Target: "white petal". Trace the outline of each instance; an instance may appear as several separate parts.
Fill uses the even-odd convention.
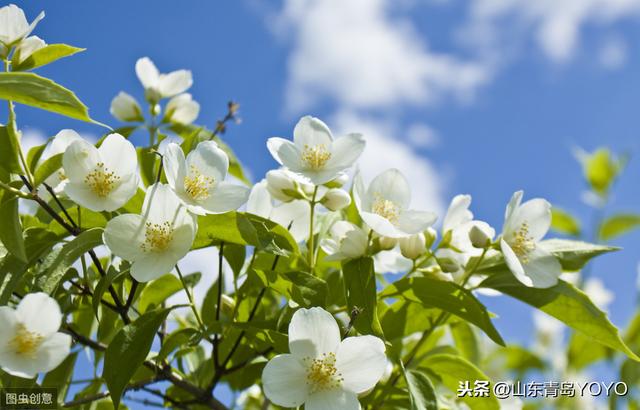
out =
[[[532,287],[533,283],[531,279],[526,275],[522,264],[515,253],[505,240],[501,238],[501,249],[506,263],[509,269],[520,282],[527,286]]]
[[[377,233],[382,236],[387,236],[393,238],[398,238],[402,237],[407,236],[407,233],[401,231],[396,228],[390,221],[383,217],[379,215],[373,213],[367,212],[361,212],[360,215],[364,222],[373,230]]]
[[[142,253],[141,245],[145,242],[145,231],[144,220],[142,216],[134,214],[126,214],[117,216],[109,221],[106,226],[103,235],[104,242],[111,252],[125,260],[132,261],[136,260]]]
[[[339,243],[332,239],[327,238],[323,238],[320,242],[320,246],[327,255],[327,259],[339,253]],[[333,260],[338,260],[337,258],[333,258]],[[344,255],[339,255],[342,256]]]
[[[35,354],[34,360],[37,364],[38,368],[38,372],[48,372],[56,368],[69,355],[72,340],[71,336],[59,332],[52,335],[41,344]]]
[[[177,191],[177,187],[183,185],[184,178],[186,177],[186,161],[184,153],[181,147],[175,143],[171,143],[167,145],[163,159],[164,170],[169,186]]]
[[[63,129],[56,134],[50,143],[48,149],[47,158],[61,153],[64,153],[71,144],[76,141],[81,141],[82,137],[74,130],[70,129]]]
[[[216,185],[210,193],[210,196],[202,202],[202,206],[209,212],[214,213],[224,213],[232,210],[236,210],[246,202],[250,192],[248,187],[227,182],[223,182]]]
[[[98,151],[95,147],[84,140],[80,140],[72,143],[63,154],[63,166],[65,173],[71,182],[83,182],[86,175],[94,170],[100,160],[100,157]]]
[[[267,188],[267,184],[266,180],[263,180],[253,186],[249,195],[246,208],[247,212],[268,219],[273,209],[271,197]]]
[[[271,154],[274,158],[277,161],[282,165],[295,172],[303,170],[300,151],[295,144],[288,140],[277,137],[268,138],[267,146]]]
[[[132,143],[119,134],[113,133],[106,137],[98,149],[101,159],[104,163],[106,168],[110,171],[114,172],[119,176],[123,178],[135,173],[137,169],[137,157],[136,150]]]
[[[369,199],[366,195],[366,191],[364,185],[362,177],[359,171],[354,176],[353,184],[353,188],[354,202],[359,212],[361,212],[364,210],[370,210],[371,205]]]
[[[178,70],[165,75],[160,75],[158,89],[163,97],[171,97],[186,91],[193,84],[191,71],[185,70]]]
[[[198,144],[195,150],[189,153],[186,159],[187,175],[191,174],[191,168],[194,167],[203,175],[213,177],[216,182],[221,182],[226,176],[229,165],[229,160],[227,154],[213,141],[206,141]]]
[[[136,61],[135,70],[137,75],[144,88],[147,89],[152,88],[157,86],[159,81],[159,71],[151,60],[147,57],[143,57]]]
[[[340,389],[334,389],[318,392],[310,395],[305,404],[305,410],[359,410],[362,409],[355,393],[350,392]]]
[[[83,182],[76,182],[68,181],[64,188],[64,193],[77,204],[96,212],[100,212],[105,210],[105,203],[104,198],[97,196],[90,187]]]
[[[310,226],[310,207],[308,202],[303,200],[295,200],[290,202],[279,205],[272,210],[270,219],[286,228],[290,226],[289,230],[296,242],[300,242],[304,240],[308,237]]]
[[[19,303],[16,310],[16,319],[25,326],[29,331],[34,332],[46,337],[57,332],[60,327],[62,320],[62,314],[59,306],[55,299],[42,292],[27,294]]]
[[[133,263],[131,269],[131,274],[133,278],[140,282],[147,282],[156,279],[161,276],[170,272],[178,261],[170,255],[164,254],[157,254],[152,252],[145,255]]]
[[[536,242],[543,238],[550,228],[551,220],[551,206],[549,202],[543,199],[537,198],[528,201],[524,203],[514,212],[512,220],[512,227],[518,229],[522,224],[526,222],[528,226],[528,235]]]
[[[35,20],[29,25],[23,10],[15,5],[11,4],[0,8],[0,42],[10,45],[29,35],[33,30],[37,24],[44,16],[44,12],[41,12]]]
[[[331,146],[333,140],[330,130],[325,123],[318,119],[310,116],[304,116],[299,120],[294,129],[294,135],[293,140],[298,149],[301,150],[306,146],[313,147],[320,145],[324,145],[328,150]]]
[[[28,28],[22,35],[23,38],[31,34],[39,22],[40,21],[45,17],[45,12],[41,11],[37,17],[32,21]]]
[[[514,214],[516,210],[520,205],[523,195],[523,191],[516,191],[512,196],[506,208],[505,213],[505,220],[503,228],[503,233],[507,233],[512,231],[513,222],[512,221]]]
[[[145,120],[142,116],[141,109],[135,98],[124,92],[119,92],[112,100],[110,108],[110,113],[116,118],[123,122],[140,121]]]
[[[358,394],[369,390],[373,388],[383,375],[387,364],[387,360],[385,354],[385,346],[382,340],[374,336],[366,335],[367,336],[349,337],[342,341],[338,349],[336,356],[336,367],[343,378],[343,388]]]
[[[0,351],[2,351],[4,346],[14,337],[14,333],[9,330],[15,328],[18,320],[16,316],[15,310],[7,306],[0,306],[0,329],[4,329],[0,334]]]
[[[167,104],[166,108],[165,121],[183,124],[190,124],[196,119],[199,113],[200,106],[197,102],[193,100],[191,94],[185,93],[172,98]]]
[[[283,354],[274,357],[268,362],[263,371],[262,376],[262,380],[266,397],[274,404],[285,407],[296,407],[300,406],[306,401],[308,394],[308,388],[306,382],[306,370],[294,356],[289,354]]]
[[[468,209],[471,203],[471,195],[457,195],[452,199],[444,219],[442,229],[444,233],[472,220],[474,215]]]
[[[365,147],[365,140],[361,134],[350,134],[343,137],[338,138],[334,140],[331,149],[331,156],[325,167],[328,168],[333,168],[346,169],[350,167],[355,163],[362,153]]]
[[[339,327],[332,315],[323,309],[318,307],[314,307],[309,309],[302,308],[295,312],[289,326],[289,345],[291,353],[299,358],[315,358],[325,353],[335,352],[338,347],[341,338]]]
[[[196,232],[195,225],[186,224],[179,226],[174,229],[171,243],[166,251],[166,252],[171,254],[171,256],[176,262],[183,258],[189,251],[194,241]]]
[[[143,216],[153,223],[158,223],[171,222],[174,227],[187,223],[190,224],[192,221],[181,201],[171,189],[169,185],[159,183],[153,185],[148,188],[142,208],[143,212]]]
[[[390,169],[376,176],[370,184],[366,195],[371,199],[378,197],[391,201],[397,206],[402,209],[406,209],[410,202],[411,193],[409,183],[405,176],[398,169]]]
[[[43,40],[36,36],[32,36],[22,40],[16,49],[13,59],[15,59],[17,64],[21,63],[28,58],[35,52],[45,47],[47,45]]]
[[[408,234],[414,234],[425,231],[428,228],[434,224],[437,218],[436,213],[425,211],[405,210],[407,211],[402,211],[398,219],[397,224],[398,229]]]
[[[530,278],[533,287],[538,288],[548,288],[557,284],[559,276],[562,274],[562,268],[560,263],[557,258],[550,253],[538,246],[535,250],[529,253],[528,258],[529,258],[528,262],[523,264],[524,272],[526,276]]]
[[[306,170],[298,171],[300,175],[301,175],[307,178],[315,185],[321,185],[333,180],[345,169],[343,168],[329,168],[331,169],[311,170]]]

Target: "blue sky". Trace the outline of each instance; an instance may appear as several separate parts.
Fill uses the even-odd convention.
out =
[[[556,2],[428,0],[272,1],[245,0],[221,2],[129,1],[89,2],[76,0],[49,2],[32,0],[18,3],[32,20],[41,9],[48,13],[35,32],[49,43],[61,42],[87,48],[86,52],[44,68],[38,72],[72,89],[89,106],[93,117],[113,126],[118,124],[108,113],[110,101],[121,89],[142,99],[142,91],[134,72],[135,59],[148,55],[163,72],[184,68],[192,70],[195,84],[190,91],[202,107],[198,122],[211,126],[224,112],[229,98],[241,102],[242,125],[230,127],[226,139],[257,180],[275,164],[264,146],[267,136],[289,136],[298,116],[308,113],[320,117],[338,132],[363,132],[371,140],[361,168],[367,178],[393,165],[408,174],[415,188],[414,202],[419,206],[441,210],[455,193],[472,194],[474,215],[500,229],[505,205],[514,190],[524,189],[527,198],[541,196],[588,221],[592,212],[579,198],[585,187],[571,149],[578,146],[588,150],[604,145],[633,154],[629,167],[617,186],[611,210],[640,211],[640,196],[637,185],[640,120],[640,45],[632,40],[640,37],[640,2],[589,0],[558,6]],[[634,312],[639,233],[633,233],[615,242],[626,250],[599,259],[592,272],[617,294],[609,309],[614,323],[624,325]],[[49,136],[66,127],[98,136],[100,128],[19,106],[18,121],[22,129]],[[497,326],[508,340],[527,341],[529,333],[521,329],[530,319],[529,309],[506,298],[487,301],[498,315]]]

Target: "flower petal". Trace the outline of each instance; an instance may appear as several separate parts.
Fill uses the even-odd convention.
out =
[[[7,306],[0,306],[0,329],[4,329],[0,334],[0,347],[6,345],[14,336],[10,329],[14,329],[17,323],[17,318],[15,310]],[[0,352],[4,349],[0,348]]]
[[[444,233],[472,220],[473,216],[472,212],[468,209],[471,203],[471,195],[457,195],[451,201],[443,222],[442,231]]]
[[[360,410],[361,407],[356,394],[351,392],[340,389],[331,389],[333,390],[321,391],[310,395],[305,404],[305,410]]]
[[[271,154],[277,162],[291,170],[291,171],[298,172],[302,170],[301,152],[296,146],[295,144],[288,140],[277,137],[268,138],[267,146]]]
[[[339,327],[336,321],[330,313],[323,309],[318,307],[314,307],[309,309],[302,308],[295,312],[289,326],[289,345],[291,353],[298,358],[315,358],[320,356],[324,353],[336,352],[341,339]]]
[[[237,209],[246,202],[250,191],[248,187],[227,182],[221,182],[215,186],[211,192],[209,197],[202,202],[202,206],[209,212],[214,213],[222,213]]]
[[[151,60],[147,57],[144,57],[137,60],[135,67],[136,73],[140,81],[145,89],[151,88],[157,86],[159,79],[159,71]]]
[[[35,356],[32,360],[36,363],[38,372],[48,372],[56,368],[68,355],[70,351],[72,340],[71,336],[59,332],[52,335],[43,342],[35,353]]]
[[[551,222],[551,206],[549,202],[543,199],[537,198],[528,201],[523,204],[514,211],[512,219],[512,227],[518,230],[521,225],[526,222],[528,227],[528,235],[536,242],[543,238],[550,228]]]
[[[73,129],[63,129],[58,132],[51,141],[47,150],[47,158],[62,153],[64,153],[71,144],[76,141],[82,141],[82,137]]]
[[[101,159],[104,163],[106,168],[110,171],[115,172],[117,176],[124,177],[137,172],[137,155],[136,150],[132,143],[127,140],[121,135],[116,133],[112,133],[106,137],[98,149]]]
[[[391,201],[397,206],[404,210],[409,206],[411,194],[409,183],[405,176],[397,169],[389,169],[375,177],[370,184],[366,195],[371,199],[378,197]]]
[[[408,234],[414,234],[425,231],[428,228],[434,224],[437,219],[437,215],[435,213],[426,211],[406,210],[401,212],[397,222],[397,227],[402,231]]]
[[[532,287],[533,283],[530,277],[526,275],[522,264],[515,253],[505,240],[501,238],[500,246],[506,263],[509,269],[520,282],[527,286]]]
[[[29,331],[34,332],[46,337],[57,332],[60,327],[62,320],[62,314],[59,306],[55,299],[51,298],[48,294],[41,292],[28,294],[21,300],[16,309],[16,319],[25,326]]]
[[[562,274],[562,267],[557,258],[547,251],[538,246],[535,250],[529,253],[528,258],[529,258],[528,262],[523,264],[524,272],[526,276],[530,278],[533,287],[538,288],[548,288],[557,284],[559,276]]]
[[[330,148],[333,140],[331,132],[326,124],[317,118],[309,116],[304,116],[299,120],[294,129],[293,136],[293,140],[297,148],[301,151],[305,146],[314,147],[319,145],[323,145],[328,149]]]
[[[308,397],[308,388],[306,382],[306,370],[298,360],[292,354],[281,354],[271,359],[264,368],[262,375],[265,396],[272,402],[277,405],[285,407],[297,407],[302,405]]]
[[[300,242],[306,239],[309,233],[310,217],[310,207],[308,202],[304,200],[295,200],[290,202],[282,204],[274,208],[269,219],[285,227],[290,227],[289,230],[296,242]]]
[[[103,235],[103,240],[112,253],[128,261],[133,261],[139,258],[142,251],[140,246],[144,243],[145,231],[144,220],[142,216],[134,214],[127,214],[117,216],[109,221],[106,226]]]
[[[186,224],[177,227],[174,229],[172,239],[169,247],[166,252],[171,254],[173,259],[177,262],[185,256],[189,251],[195,238],[196,230],[194,225]]]
[[[86,175],[94,170],[100,160],[99,150],[85,140],[79,140],[70,144],[64,153],[63,158],[63,165],[64,171],[71,182],[83,182]]]
[[[369,390],[373,388],[383,375],[387,365],[387,361],[385,353],[385,346],[382,340],[377,337],[366,335],[367,336],[349,337],[343,340],[338,349],[336,356],[336,366],[343,379],[343,388],[358,394]]]
[[[174,227],[184,224],[193,224],[193,220],[188,214],[182,202],[167,184],[158,183],[148,187],[142,209],[144,213],[143,216],[153,223],[158,223],[171,222]]]
[[[162,97],[172,97],[185,91],[190,88],[193,82],[191,71],[185,70],[178,70],[165,75],[160,75],[158,87]]]
[[[382,236],[387,236],[393,238],[399,238],[407,235],[406,233],[402,232],[395,227],[389,220],[379,215],[372,213],[363,211],[360,214],[361,217],[366,224],[377,233]]]
[[[509,202],[506,208],[505,213],[505,221],[503,227],[503,233],[507,233],[513,230],[511,227],[514,225],[512,220],[513,220],[514,213],[520,205],[523,195],[523,191],[521,190],[515,192]]]
[[[247,205],[246,209],[248,213],[260,216],[268,219],[273,209],[271,197],[267,188],[267,184],[266,180],[263,180],[252,187],[252,188],[247,201]]]
[[[365,147],[365,140],[361,134],[349,134],[333,141],[331,148],[331,156],[325,167],[328,168],[346,169],[350,167],[355,163],[362,153]]]
[[[229,165],[229,160],[227,154],[213,141],[206,141],[198,144],[195,150],[189,153],[186,158],[186,169],[187,175],[191,175],[191,168],[194,167],[203,175],[213,177],[215,182],[219,183],[225,179]]]
[[[171,143],[167,145],[163,159],[163,164],[165,173],[169,186],[178,192],[183,190],[183,182],[186,175],[186,161],[184,153],[181,147],[175,143]]]
[[[131,276],[139,282],[148,282],[170,272],[174,267],[178,260],[173,258],[173,256],[169,254],[160,254],[153,252],[146,254],[134,262],[131,267]]]

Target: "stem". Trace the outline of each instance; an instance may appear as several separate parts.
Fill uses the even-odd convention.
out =
[[[216,322],[219,322],[221,306],[222,298],[223,272],[224,243],[225,242],[221,242],[219,251],[218,260],[218,282],[217,297],[215,317]],[[219,354],[220,335],[217,332],[214,336],[213,354],[214,364],[215,369],[220,369]]]
[[[191,309],[202,332],[206,334],[206,329],[204,324],[197,309],[193,298],[191,294],[185,281],[181,271],[176,263],[176,270],[178,274],[183,287],[188,298]]]
[[[21,191],[1,181],[0,182],[0,187],[8,192],[12,193],[14,195],[24,199],[33,199],[33,196],[27,193]]]
[[[312,198],[310,202],[310,225],[309,229],[308,252],[308,263],[310,268],[310,272],[313,276],[315,269],[315,255],[314,232],[314,225],[315,209],[318,186],[315,186]]]
[[[15,113],[14,104],[12,100],[8,100],[8,109],[9,113],[8,118],[8,125],[7,130],[12,136],[14,141],[18,143],[17,149],[20,161],[25,174],[29,182],[33,187],[33,176],[29,168],[26,160],[24,156],[18,135],[16,124],[16,117]],[[5,60],[4,65],[5,71],[8,72],[10,71],[10,62],[7,60]]]

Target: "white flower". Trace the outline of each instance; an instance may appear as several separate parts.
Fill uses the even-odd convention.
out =
[[[110,113],[119,120],[125,122],[144,121],[141,109],[135,98],[124,92],[119,92],[112,100],[110,108]]]
[[[336,260],[353,259],[365,255],[368,247],[368,234],[361,228],[349,222],[343,221],[337,221],[331,226],[330,233],[331,238],[323,238],[320,244],[322,248],[327,254],[326,260]]]
[[[611,302],[615,300],[615,294],[605,287],[603,281],[598,278],[590,278],[585,281],[583,290],[589,297],[595,305],[604,310],[606,310]]]
[[[75,131],[71,129],[63,129],[56,134],[45,149],[37,164],[40,164],[46,160],[56,155],[64,153],[71,144],[77,141],[83,141],[82,137]],[[62,193],[68,181],[68,179],[62,167],[59,170],[51,174],[44,182],[52,188],[56,194]]]
[[[321,202],[324,207],[331,211],[337,211],[343,209],[351,204],[351,198],[349,194],[343,190],[338,188],[330,188],[323,196]]]
[[[223,213],[236,209],[246,202],[249,192],[249,188],[224,181],[228,172],[229,162],[227,155],[214,141],[206,141],[198,144],[196,148],[187,155],[186,159],[180,146],[174,143],[168,144],[163,160],[164,167],[168,183],[191,212],[200,215],[208,213]]]
[[[252,187],[247,204],[247,212],[263,217],[279,224],[286,228],[290,226],[289,230],[294,239],[298,242],[305,240],[309,234],[310,216],[310,207],[308,202],[303,200],[295,200],[282,204],[274,205],[266,180],[263,180]]]
[[[385,345],[379,338],[372,336],[349,337],[341,341],[340,330],[334,318],[322,308],[316,308],[296,310],[289,326],[289,346],[291,353],[278,355],[269,361],[263,371],[262,378],[265,394],[270,401],[277,405],[285,407],[297,407],[304,404],[306,410],[361,410],[357,395],[371,390],[383,376],[386,366]]]
[[[436,215],[431,212],[408,210],[411,195],[409,183],[398,169],[390,169],[376,176],[365,191],[360,174],[356,175],[354,183],[354,197],[356,205],[363,220],[379,235],[397,238],[408,236],[424,231],[436,221]]]
[[[151,60],[147,56],[137,60],[135,68],[137,76],[145,89],[146,98],[152,102],[156,102],[162,98],[171,97],[184,92],[192,86],[192,76],[190,71],[186,70],[179,70],[166,74],[161,74]]]
[[[506,209],[502,237],[500,244],[502,252],[508,267],[518,280],[527,286],[539,288],[547,288],[555,285],[562,271],[560,263],[552,254],[543,248],[539,242],[549,230],[551,222],[551,205],[544,199],[533,199],[521,204],[523,192],[518,190],[513,196]]]
[[[164,119],[165,122],[169,122],[183,124],[191,124],[198,116],[200,109],[199,103],[193,100],[191,94],[187,93],[183,93],[170,99],[166,107],[166,111]]]
[[[284,202],[288,202],[297,199],[301,199],[312,196],[314,189],[314,185],[310,184],[305,178],[301,177],[285,168],[279,168],[281,169],[271,170],[266,173],[267,188],[274,199]],[[319,187],[320,188],[327,189],[323,187]]]
[[[139,181],[137,173],[137,155],[134,146],[122,136],[114,133],[107,136],[98,148],[83,140],[73,142],[64,153],[63,160],[63,170],[69,181],[64,188],[64,192],[76,203],[94,211],[113,211],[123,206],[135,193],[138,187]]]
[[[12,58],[12,64],[18,65],[24,61],[29,57],[35,52],[45,47],[46,45],[45,41],[36,36],[30,36],[19,43],[16,49]]]
[[[40,292],[28,294],[22,299],[15,310],[7,306],[0,306],[0,368],[12,375],[25,378],[32,378],[41,372],[47,372],[54,369],[66,358],[70,351],[71,337],[58,331],[62,322],[62,315],[58,303],[48,295]]]
[[[45,14],[42,11],[31,24],[29,24],[22,9],[13,4],[8,5],[0,8],[0,42],[9,47],[14,45],[28,36],[35,28],[38,22],[44,18]]]
[[[138,282],[147,282],[171,271],[177,262],[189,252],[197,230],[196,221],[169,186],[164,184],[154,184],[148,188],[142,209],[144,213],[140,215],[136,214],[128,214],[117,216],[108,222],[103,235],[104,242],[113,253],[125,260],[132,262],[131,274]]]
[[[306,177],[316,185],[321,185],[330,181],[339,176],[341,172],[351,167],[364,150],[365,142],[360,134],[351,134],[334,140],[330,130],[323,122],[316,118],[305,116],[295,125],[293,142],[282,138],[270,138],[267,143],[268,148],[273,157],[282,165],[293,171]]]
[[[482,252],[482,250],[474,246],[470,237],[471,230],[479,231],[483,234],[478,236],[488,237],[491,241],[495,235],[495,230],[484,221],[473,220],[473,214],[469,209],[471,202],[471,195],[457,195],[452,200],[445,216],[442,229],[443,236],[450,232],[450,238],[449,245],[457,251],[465,255],[464,265],[471,256],[479,256]]]
[[[425,254],[427,249],[425,236],[423,233],[419,233],[406,237],[400,238],[399,243],[401,254],[405,257],[413,260]]]

